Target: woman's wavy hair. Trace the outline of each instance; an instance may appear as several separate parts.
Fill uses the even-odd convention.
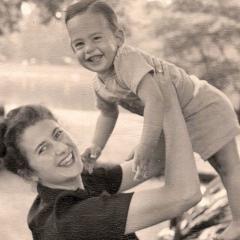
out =
[[[10,171],[26,179],[31,176],[33,171],[29,165],[26,155],[20,147],[20,143],[22,134],[26,128],[33,125],[39,121],[49,119],[57,121],[53,114],[45,107],[40,105],[26,105],[14,109],[9,112],[5,117],[0,115],[0,157],[3,161],[5,167]],[[0,112],[4,113],[4,109]]]
[[[101,0],[80,0],[75,3],[68,6],[65,13],[65,25],[71,19],[77,15],[84,13],[88,11],[98,14],[102,14],[108,22],[111,29],[114,33],[119,27],[118,17],[112,7],[105,2]]]

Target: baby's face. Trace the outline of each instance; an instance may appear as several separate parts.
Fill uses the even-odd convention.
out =
[[[101,76],[106,74],[112,70],[114,58],[116,54],[118,47],[122,44],[123,38],[118,34],[113,32],[109,25],[109,24],[103,15],[89,12],[77,15],[68,21],[67,27],[71,40],[72,47],[77,56],[79,61],[81,65],[89,70],[97,73]]]

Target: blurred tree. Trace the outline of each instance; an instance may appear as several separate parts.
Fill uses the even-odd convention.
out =
[[[13,31],[18,29],[17,27],[19,19],[21,18],[21,10],[20,12],[21,4],[22,0],[14,0],[10,1],[6,0],[2,0],[1,2],[0,0],[0,35],[2,35],[8,31]]]
[[[61,7],[66,0],[1,0],[0,3],[0,35],[19,30],[19,24],[23,17],[24,13],[27,9],[23,8],[27,6],[26,4],[28,3],[37,5],[40,10],[39,13],[40,18],[42,23],[47,23],[54,17],[58,18],[59,16],[56,12],[61,11]]]
[[[240,3],[238,0],[214,0],[210,1],[204,0],[172,0],[172,4],[170,4],[166,7],[161,9],[160,14],[154,16],[152,20],[152,37],[163,43],[160,49],[161,55],[167,59],[186,69],[191,73],[195,73],[203,79],[206,79],[214,85],[221,89],[225,89],[229,85],[231,85],[240,92],[239,80],[240,72],[240,65],[239,67],[240,57]],[[160,4],[159,1],[150,1],[155,3],[154,9],[152,8],[152,12],[156,11],[156,4],[159,8]]]
[[[62,19],[67,5],[71,4],[74,0],[4,0],[0,0],[0,61],[12,60],[14,61],[29,62],[29,61],[41,63],[62,63],[65,61],[71,62],[74,57],[69,46],[69,41],[64,24],[57,20]],[[123,25],[126,25],[127,17],[125,17],[124,4],[119,4],[119,1],[115,0],[105,0],[108,2],[115,8]],[[50,32],[54,34],[49,34]]]
[[[21,21],[25,12],[30,6],[30,4],[34,4],[38,9],[39,18],[41,23],[46,24],[50,22],[53,17],[59,19],[62,17],[62,13],[67,5],[75,1],[71,0],[0,0],[0,35],[20,30],[20,25],[19,24]],[[107,0],[117,11],[120,17],[120,18],[124,15],[124,11],[123,4],[119,4],[119,1],[115,0]]]
[[[121,21],[125,27],[126,34],[130,42],[134,42],[134,44],[155,54],[159,54],[166,59],[177,64],[185,69],[190,73],[197,74],[201,79],[206,79],[214,85],[221,89],[232,89],[240,92],[240,85],[239,80],[240,72],[240,68],[239,64],[240,60],[240,4],[239,0],[214,0],[210,1],[204,0],[139,0],[132,1],[124,0],[105,0],[109,3],[116,9]],[[26,4],[32,4],[37,7],[41,23],[48,24],[53,17],[58,19],[62,17],[63,9],[73,0],[0,0],[0,35],[18,30],[24,13],[24,5],[26,13]]]

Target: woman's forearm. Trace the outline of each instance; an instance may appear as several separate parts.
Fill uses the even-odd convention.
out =
[[[122,192],[130,189],[151,178],[156,177],[163,175],[163,171],[162,166],[159,161],[159,160],[154,159],[154,160],[150,162],[148,171],[148,175],[147,178],[135,179],[134,180],[135,172],[132,171],[133,160],[124,162],[121,164],[122,172],[122,180],[121,185],[118,192]]]
[[[162,131],[163,125],[163,105],[162,103],[158,101],[153,100],[146,103],[144,111],[144,121],[141,138],[140,141],[140,145],[149,147],[150,148],[155,148],[159,142],[159,139]]]
[[[165,184],[161,187],[153,189],[134,193],[129,209],[128,217],[126,227],[126,233],[127,233],[141,229],[171,218],[176,217],[196,204],[201,198],[200,185],[192,148],[185,121],[184,119],[176,96],[174,96],[171,108],[165,112],[163,126],[166,143],[166,151]]]
[[[183,196],[185,191],[187,195],[196,192],[199,188],[199,179],[194,158],[192,147],[185,120],[182,113],[180,105],[178,101],[177,96],[174,96],[172,100],[172,105],[170,110],[165,113],[165,119],[164,123],[166,147],[166,165],[165,176],[166,186],[170,186],[177,189],[182,189]]]

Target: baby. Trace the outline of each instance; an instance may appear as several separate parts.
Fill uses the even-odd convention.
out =
[[[165,135],[171,127],[169,113],[166,118],[166,111],[171,111],[172,105],[176,103],[176,99],[181,107],[183,116],[185,120],[194,151],[200,154],[203,159],[208,160],[220,175],[228,194],[229,202],[232,212],[233,220],[229,227],[221,234],[220,239],[231,240],[240,239],[240,164],[239,155],[237,150],[236,137],[239,133],[239,126],[236,116],[230,103],[224,94],[206,82],[188,74],[182,69],[159,58],[150,55],[140,50],[125,44],[124,32],[119,25],[117,16],[112,8],[103,1],[93,0],[83,0],[67,7],[65,21],[71,41],[71,45],[80,63],[85,68],[98,74],[94,82],[97,103],[100,113],[92,143],[82,154],[82,158],[86,163],[91,164],[99,157],[113,130],[119,114],[118,104],[131,112],[144,116],[144,122],[140,141],[134,153],[134,169],[136,178],[145,177],[147,173],[149,161],[157,157],[163,162],[171,146],[167,145],[169,138],[181,139],[181,135],[177,137],[173,134]]]

